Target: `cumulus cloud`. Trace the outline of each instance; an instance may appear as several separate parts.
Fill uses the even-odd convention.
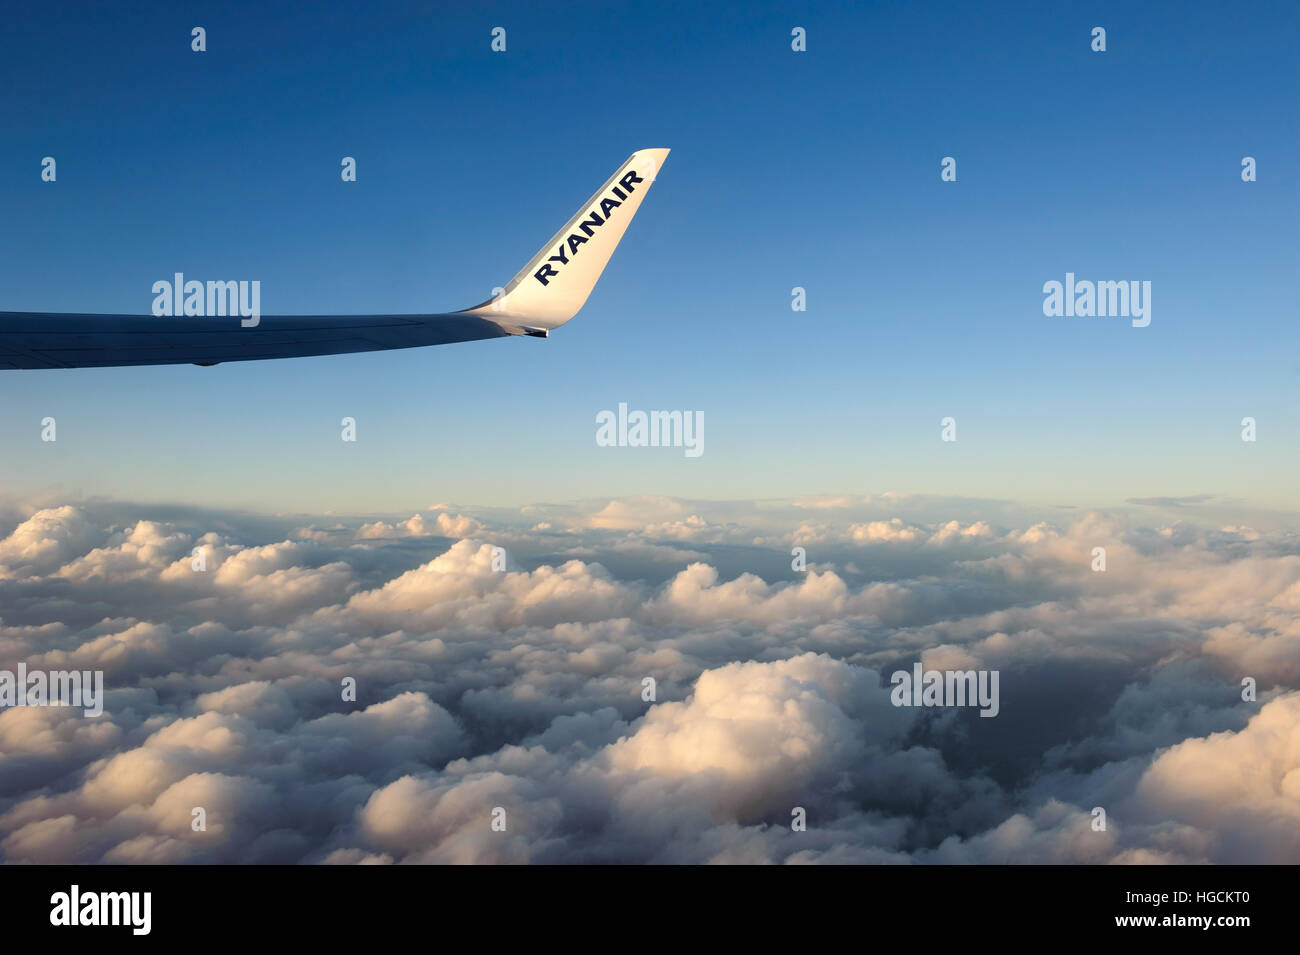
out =
[[[1139,783],[1138,794],[1147,809],[1180,821],[1214,836],[1216,857],[1224,861],[1286,863],[1300,858],[1300,693],[1291,693],[1266,703],[1244,729],[1188,739],[1162,752],[1153,762]]]
[[[1152,513],[1018,512],[1002,503],[830,495],[791,502],[697,502],[652,496],[516,509],[435,508],[409,517],[284,519],[97,503],[37,505],[15,512],[0,543],[0,667],[103,669],[107,691],[103,716],[89,718],[72,706],[0,709],[0,857],[9,862],[321,862],[335,864],[454,862],[1299,862],[1300,820],[1300,541],[1267,521],[1151,522]],[[917,663],[935,670],[1000,670],[1001,710],[994,720],[965,709],[894,707],[889,674]],[[1095,807],[1107,810],[1106,829],[1093,827]]]
[[[54,571],[76,556],[84,553],[103,532],[91,524],[83,512],[74,506],[66,505],[59,507],[41,509],[18,525],[9,536],[0,542],[0,567],[6,576],[23,577]]]
[[[431,519],[417,513],[405,521],[389,523],[378,521],[362,525],[357,536],[364,539],[385,539],[407,537],[439,536],[460,538],[473,536],[483,532],[483,525],[473,518],[462,515],[454,515],[439,512]]]

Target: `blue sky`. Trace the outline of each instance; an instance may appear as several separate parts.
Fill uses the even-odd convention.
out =
[[[282,362],[0,374],[0,489],[286,510],[393,512],[449,501],[492,505],[648,493],[730,499],[891,490],[1094,506],[1140,497],[1209,494],[1247,506],[1297,510],[1297,197],[1297,7],[1284,3],[888,4],[801,7],[664,4],[306,5],[289,13],[261,4],[28,7],[8,12],[1,46],[0,309],[148,313],[153,281],[173,275],[261,280],[264,313],[438,312],[476,304],[505,282],[629,153],[644,146],[673,148],[658,182],[581,315],[552,337]],[[703,411],[706,453],[596,447],[594,417],[622,401],[633,407]],[[1151,280],[1153,321],[1043,317],[1041,285],[1070,271],[1082,278]],[[340,182],[340,157],[357,157],[358,182]],[[958,442],[939,442],[939,419],[957,418]],[[957,157],[958,182],[939,182],[942,156]],[[1257,443],[1238,440],[1244,415],[1259,420]],[[339,441],[342,416],[357,418],[359,441]],[[41,443],[39,420],[56,417],[59,441]],[[808,29],[808,52],[790,51],[791,27]],[[57,158],[58,182],[40,182],[40,159]],[[1257,158],[1259,181],[1240,181],[1241,157]],[[1107,28],[1107,53],[1089,50],[1091,27]],[[790,311],[791,287],[807,288],[808,312]],[[193,25],[207,28],[207,53],[190,52]],[[507,52],[489,51],[492,27],[507,29]]]

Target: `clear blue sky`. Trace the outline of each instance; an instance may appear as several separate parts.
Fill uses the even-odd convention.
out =
[[[20,5],[8,9],[0,42],[0,309],[148,313],[153,281],[170,277],[260,279],[264,313],[435,312],[477,304],[501,286],[629,153],[644,146],[672,147],[666,167],[583,313],[549,340],[514,339],[390,353],[230,365],[0,373],[0,488],[287,510],[402,511],[442,501],[495,504],[643,493],[729,498],[895,490],[1101,506],[1139,496],[1213,494],[1252,505],[1298,509],[1297,198],[1300,7],[1293,3],[914,3],[740,6],[656,4],[301,4],[288,13],[272,4]],[[594,415],[623,400],[634,408],[703,410],[706,454],[596,447]],[[1153,321],[1043,317],[1041,284],[1065,275],[1153,282]],[[359,182],[340,182],[340,157],[357,157]],[[939,442],[939,418],[957,418],[958,442]],[[1258,443],[1238,440],[1244,415],[1259,419]],[[338,440],[343,415],[358,419],[358,443]],[[58,443],[39,442],[39,420],[57,418]],[[939,182],[942,156],[957,157],[958,182]],[[790,51],[791,27],[808,29],[808,52]],[[1089,50],[1091,27],[1107,28],[1108,52]],[[58,182],[40,182],[40,159],[57,158]],[[192,26],[207,28],[207,53],[190,52]],[[808,312],[790,311],[791,287],[807,288]],[[507,53],[489,51],[492,27],[507,29]],[[1258,159],[1258,182],[1239,179],[1245,155]]]

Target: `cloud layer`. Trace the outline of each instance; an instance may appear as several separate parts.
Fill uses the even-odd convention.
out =
[[[105,715],[88,719],[75,707],[16,707],[0,710],[0,854],[6,862],[1300,862],[1300,541],[1284,530],[1152,523],[1151,511],[1073,514],[1065,522],[999,505],[890,496],[721,505],[647,497],[502,511],[443,508],[377,519],[285,519],[91,502],[0,511],[0,668],[104,670]],[[998,669],[1001,713],[985,720],[972,709],[894,707],[889,675],[920,660],[927,669]]]

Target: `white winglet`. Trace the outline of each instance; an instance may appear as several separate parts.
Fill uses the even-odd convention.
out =
[[[550,240],[495,298],[465,311],[532,334],[543,335],[571,319],[582,308],[654,180],[670,149],[653,148],[636,151]]]

